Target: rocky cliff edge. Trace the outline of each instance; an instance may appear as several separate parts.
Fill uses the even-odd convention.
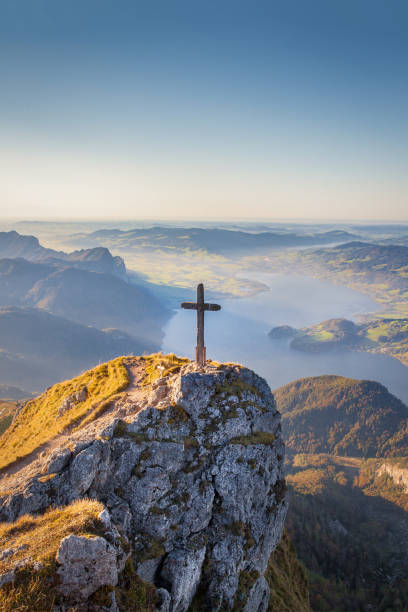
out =
[[[90,530],[72,529],[57,544],[52,564],[59,580],[53,582],[54,610],[156,610],[166,612],[238,610],[260,612],[268,609],[270,587],[265,577],[269,559],[282,537],[287,504],[283,465],[284,445],[281,436],[280,417],[268,385],[252,371],[236,365],[207,364],[203,371],[197,371],[191,362],[171,356],[120,358],[129,378],[124,390],[94,405],[81,377],[70,382],[69,395],[64,396],[64,382],[59,387],[60,406],[55,407],[53,389],[47,390],[41,404],[43,413],[48,397],[55,413],[55,423],[73,411],[80,416],[49,440],[44,441],[35,451],[3,467],[0,483],[0,518],[6,526],[15,520],[14,535],[25,529],[23,515],[48,516],[42,513],[69,511],[81,500],[95,500],[99,505]],[[0,546],[0,582],[11,589],[21,568],[43,567],[34,548],[28,550],[8,530],[6,543]],[[131,572],[142,585],[149,585],[150,591],[143,591],[144,603],[123,604],[123,587]],[[35,403],[29,403],[23,409],[0,450],[6,452],[24,422],[24,409],[31,418],[35,431]],[[79,410],[88,401],[86,412]]]

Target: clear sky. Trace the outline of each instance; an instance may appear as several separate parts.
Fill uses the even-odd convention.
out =
[[[400,0],[145,0],[0,0],[0,210],[5,217],[106,217],[289,218],[324,218],[408,220],[408,1]]]

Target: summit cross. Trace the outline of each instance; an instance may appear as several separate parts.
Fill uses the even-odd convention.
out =
[[[221,306],[217,304],[205,303],[204,300],[204,286],[200,283],[197,287],[197,302],[182,302],[181,307],[185,309],[192,309],[197,311],[197,335],[196,358],[196,362],[199,367],[203,367],[206,360],[206,348],[204,344],[204,311],[217,311],[221,309]]]

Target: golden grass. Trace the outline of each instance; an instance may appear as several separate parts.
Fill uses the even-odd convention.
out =
[[[37,562],[43,563],[54,558],[61,540],[66,536],[73,533],[79,535],[97,534],[101,528],[97,516],[105,508],[99,501],[85,499],[76,501],[68,506],[50,509],[40,516],[24,515],[15,522],[11,523],[0,523],[0,551],[10,548],[25,547],[12,555],[0,561],[0,573],[4,573],[13,569],[18,561],[30,557],[32,563]]]
[[[77,429],[84,427],[91,422],[92,422],[104,414],[108,409],[112,407],[113,403],[120,399],[120,398],[124,396],[124,393],[117,393],[107,399],[97,403],[96,407],[90,412],[88,414],[80,423],[76,428]]]
[[[183,365],[186,365],[190,360],[186,358],[182,358],[178,357],[174,354],[163,355],[162,353],[156,353],[151,355],[142,357],[145,367],[145,376],[142,382],[142,386],[148,386],[153,384],[157,380],[162,377],[168,376],[177,373]]]
[[[104,507],[99,501],[83,499],[75,502],[67,506],[49,510],[42,516],[25,515],[13,523],[0,523],[0,552],[8,548],[22,548],[11,555],[0,561],[0,573],[4,573],[13,569],[18,562],[30,557],[30,563],[16,572],[15,581],[0,588],[0,609],[4,612],[51,612],[55,603],[58,581],[55,557],[61,541],[66,536],[72,534],[89,536],[102,534],[101,526],[97,517]],[[36,562],[41,564],[39,569],[33,568]]]
[[[330,341],[334,339],[334,334],[331,332],[320,327],[319,326],[316,330],[312,331],[309,335],[314,341],[321,342],[325,342]]]
[[[16,460],[27,455],[62,432],[69,427],[79,423],[93,410],[98,410],[102,403],[127,388],[129,384],[129,376],[125,365],[126,358],[121,357],[98,366],[71,380],[59,383],[53,386],[37,398],[29,401],[22,410],[13,424],[0,438],[0,468],[7,466]],[[85,386],[88,390],[88,396],[85,401],[77,403],[62,415],[58,416],[59,409],[64,399]]]

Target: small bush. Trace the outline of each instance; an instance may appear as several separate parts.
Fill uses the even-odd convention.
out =
[[[273,447],[275,439],[274,434],[266,432],[255,432],[246,436],[242,436],[231,439],[231,444],[240,444],[245,446],[252,445],[258,445],[256,444],[267,445]]]
[[[115,590],[116,600],[120,609],[138,612],[154,612],[159,601],[159,597],[155,586],[141,579],[136,572],[132,560],[128,559],[124,569],[119,578],[119,583]]]

